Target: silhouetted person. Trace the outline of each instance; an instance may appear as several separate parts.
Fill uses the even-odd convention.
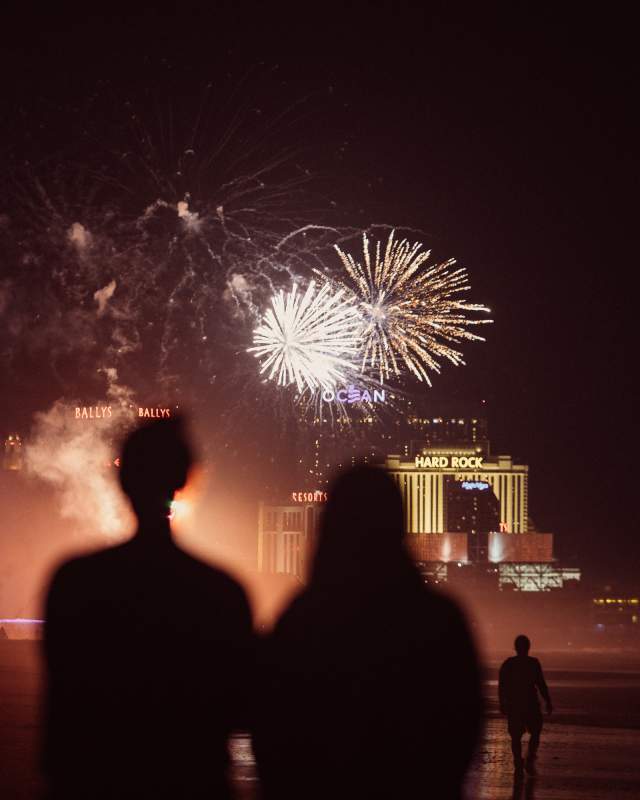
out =
[[[231,578],[184,553],[172,540],[168,515],[173,493],[184,485],[192,459],[178,421],[158,421],[134,431],[124,445],[119,479],[139,521],[135,537],[123,544],[65,563],[53,578],[47,601],[44,647],[48,681],[43,760],[52,798],[93,800],[107,798],[226,798],[227,737],[237,721],[244,686],[242,676],[251,642],[251,617],[244,593]]]
[[[285,612],[263,646],[254,746],[265,800],[398,797],[427,796],[439,800],[457,798],[479,731],[481,708],[478,668],[474,648],[462,614],[452,602],[427,589],[404,548],[402,499],[395,484],[382,470],[360,467],[341,476],[332,486],[323,519],[310,583]]]
[[[504,661],[499,671],[499,700],[501,713],[507,715],[516,775],[521,774],[525,766],[528,773],[535,774],[535,762],[543,724],[543,720],[538,697],[538,691],[545,701],[548,715],[552,712],[552,703],[539,660],[528,655],[530,648],[530,640],[525,635],[519,635],[515,640],[514,645],[517,655]],[[527,730],[530,734],[526,764],[523,760],[521,750],[521,738]]]
[[[532,777],[525,781],[523,772],[514,775],[513,790],[511,800],[535,800],[536,794],[536,779]]]

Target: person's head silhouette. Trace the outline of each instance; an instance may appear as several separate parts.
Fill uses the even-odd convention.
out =
[[[191,449],[184,434],[182,420],[178,419],[158,420],[141,426],[127,437],[122,450],[119,476],[122,489],[130,501],[141,527],[166,524],[169,518],[171,503],[177,490],[184,486],[193,461]]]
[[[313,583],[343,584],[352,580],[356,586],[390,576],[400,568],[411,564],[404,546],[403,510],[401,495],[394,481],[381,469],[365,466],[360,466],[341,473],[329,488],[327,504],[324,511],[312,578]]]
[[[519,656],[527,656],[529,652],[531,643],[528,637],[524,635],[520,635],[515,638],[514,645],[516,652]]]

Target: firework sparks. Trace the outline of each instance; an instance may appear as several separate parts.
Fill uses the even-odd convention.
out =
[[[282,386],[296,385],[299,393],[330,389],[347,380],[357,352],[361,320],[354,301],[343,288],[334,293],[326,282],[316,294],[315,281],[311,281],[304,294],[299,294],[297,285],[286,295],[282,290],[272,298],[272,307],[268,309],[261,323],[254,332],[254,346],[248,350],[261,360],[260,373]]]
[[[462,354],[454,345],[465,340],[485,340],[469,330],[470,326],[491,323],[489,319],[468,319],[467,312],[489,312],[485,306],[464,302],[458,296],[470,288],[465,268],[454,268],[455,260],[451,259],[426,269],[422,269],[431,251],[423,251],[421,242],[410,244],[407,240],[395,241],[393,230],[383,250],[379,240],[372,251],[367,235],[363,233],[363,263],[357,261],[349,254],[335,246],[350,280],[342,287],[356,291],[359,309],[364,321],[361,350],[361,370],[377,373],[381,381],[400,375],[403,365],[419,380],[431,384],[428,370],[440,372],[439,358],[444,358],[456,365],[464,364]]]

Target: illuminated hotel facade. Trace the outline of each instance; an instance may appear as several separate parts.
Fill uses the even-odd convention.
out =
[[[385,468],[396,482],[403,496],[405,512],[405,525],[408,533],[443,533],[451,529],[447,524],[446,486],[450,481],[475,485],[487,485],[498,500],[499,510],[499,531],[513,533],[526,533],[529,529],[528,506],[528,466],[514,462],[511,456],[501,455],[494,458],[485,458],[480,447],[427,447],[409,461],[402,460],[401,456],[389,455],[385,461]]]
[[[397,484],[402,495],[408,546],[426,581],[440,583],[460,574],[462,566],[492,574],[497,590],[550,591],[580,580],[580,570],[559,566],[553,556],[553,534],[537,532],[529,517],[528,490],[529,467],[509,455],[493,456],[490,451],[486,421],[481,419],[419,419],[409,417],[403,439],[396,439],[396,454],[381,456],[377,460]],[[261,571],[290,574],[304,581],[309,554],[313,549],[319,516],[326,495],[324,489],[293,492],[283,505],[260,505],[258,540],[258,567]]]

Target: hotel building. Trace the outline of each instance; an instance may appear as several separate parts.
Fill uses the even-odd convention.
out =
[[[529,530],[528,509],[528,465],[515,463],[510,455],[501,455],[494,458],[487,458],[480,447],[426,447],[411,460],[404,460],[398,455],[386,456],[385,468],[397,483],[404,499],[406,531],[416,533],[442,533],[448,530],[446,494],[449,482],[487,485],[499,503],[499,530],[514,533],[525,533]]]
[[[282,573],[304,580],[307,573],[309,556],[313,551],[321,508],[326,496],[324,491],[314,492],[292,492],[287,505],[268,505],[260,502],[258,520],[258,570],[273,574]]]
[[[479,419],[445,419],[438,417],[427,419],[407,419],[406,440],[397,448],[400,453],[379,457],[378,462],[398,484],[403,500],[408,545],[426,580],[440,582],[450,579],[450,566],[466,566],[490,572],[495,578],[496,588],[523,591],[546,591],[563,587],[566,581],[580,580],[580,570],[560,568],[553,557],[553,533],[537,533],[529,517],[528,494],[528,466],[507,455],[491,456],[486,421]],[[309,551],[313,549],[322,502],[326,497],[323,489],[312,492],[293,492],[287,505],[260,505],[258,541],[258,569],[269,572],[283,572],[305,579]]]

